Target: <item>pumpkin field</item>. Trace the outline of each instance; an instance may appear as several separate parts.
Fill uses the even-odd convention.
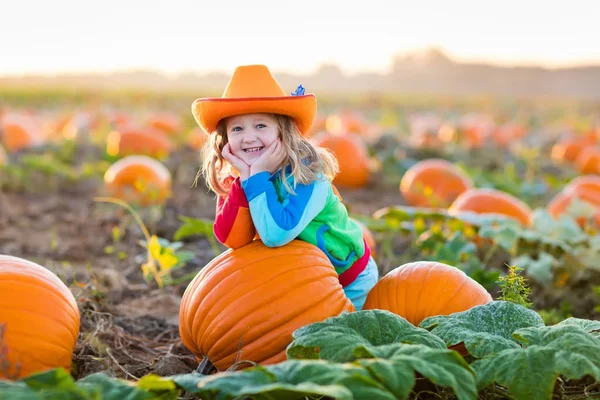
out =
[[[311,129],[311,142],[334,152],[341,170],[333,182],[351,218],[360,222],[381,276],[360,312],[346,298],[332,264],[319,248],[298,240],[270,249],[259,240],[235,250],[226,249],[213,234],[216,201],[199,172],[206,135],[196,124],[189,107],[202,93],[5,89],[0,100],[0,399],[490,399],[600,399],[600,105],[569,100],[524,100],[481,97],[374,96],[356,97],[318,96],[318,115]]]

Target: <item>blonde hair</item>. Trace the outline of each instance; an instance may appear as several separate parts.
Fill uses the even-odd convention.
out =
[[[330,182],[339,171],[337,160],[334,155],[324,148],[314,146],[300,133],[294,120],[289,116],[278,114],[272,114],[276,121],[279,134],[287,155],[281,167],[280,178],[288,193],[295,194],[285,175],[286,168],[290,165],[293,178],[294,186],[298,183],[308,184],[317,179],[318,174],[322,173]],[[216,131],[212,133],[202,149],[202,166],[198,175],[203,174],[208,188],[219,195],[225,195],[229,192],[230,184],[223,182],[232,172],[232,168],[222,156],[222,150],[228,142],[227,137],[225,119],[222,119],[219,123]]]

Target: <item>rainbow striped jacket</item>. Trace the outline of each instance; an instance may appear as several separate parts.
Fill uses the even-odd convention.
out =
[[[288,193],[281,181],[279,173],[260,172],[241,182],[239,177],[230,177],[231,187],[227,196],[218,196],[214,232],[218,240],[229,248],[238,248],[247,244],[256,239],[260,239],[268,247],[282,246],[295,239],[303,240],[316,246],[324,252],[340,275],[352,268],[351,281],[365,268],[371,253],[363,238],[362,228],[354,221],[349,218],[347,211],[333,185],[322,175],[309,185],[297,184],[294,188],[293,179],[287,168],[287,178],[290,185],[295,190],[295,195]]]

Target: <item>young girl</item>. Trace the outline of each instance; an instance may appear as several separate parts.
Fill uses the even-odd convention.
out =
[[[285,94],[268,69],[264,65],[239,66],[235,71],[222,97],[196,99],[191,108],[197,123],[211,136],[204,148],[203,172],[208,187],[218,195],[214,232],[219,241],[231,249],[239,248],[258,238],[268,247],[282,246],[295,239],[303,240],[316,246],[325,253],[335,268],[345,292],[357,310],[361,310],[368,293],[378,280],[378,269],[363,238],[362,228],[348,217],[347,211],[330,181],[338,171],[336,158],[323,149],[313,147],[306,137],[316,113],[316,97],[312,94],[305,95],[301,85],[291,96]]]

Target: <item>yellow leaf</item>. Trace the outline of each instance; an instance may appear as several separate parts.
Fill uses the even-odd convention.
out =
[[[465,226],[463,233],[466,238],[471,238],[475,237],[475,230],[470,226]]]
[[[442,228],[441,224],[434,224],[431,226],[431,230],[432,234],[437,235],[441,234],[442,232]]]
[[[167,249],[167,251],[159,257],[158,256],[157,260],[160,266],[161,271],[168,270],[172,268],[178,263],[178,259],[173,253],[172,249]]]
[[[414,220],[414,226],[415,230],[419,232],[425,230],[425,226],[426,227],[424,219],[421,217],[419,217]]]
[[[153,258],[158,260],[160,258],[161,254],[161,246],[156,235],[152,235],[150,242],[148,244],[148,249],[152,257]]]

